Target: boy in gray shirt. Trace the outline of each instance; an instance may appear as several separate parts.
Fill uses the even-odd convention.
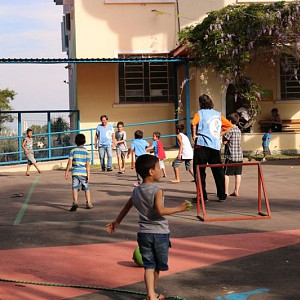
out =
[[[164,215],[168,215],[189,210],[192,204],[186,200],[176,207],[168,208],[164,206],[164,199],[163,190],[153,182],[160,180],[160,172],[159,161],[157,157],[149,154],[145,154],[138,157],[136,161],[136,171],[143,179],[143,183],[135,188],[132,195],[119,214],[116,220],[106,225],[106,231],[109,233],[116,231],[122,220],[134,205],[139,215],[139,229],[137,238],[143,262],[145,272],[144,277],[147,290],[147,300],[164,299],[164,295],[159,295],[155,293],[155,288],[159,275],[159,271],[168,271],[168,251],[170,246],[169,235],[170,232],[168,222]]]

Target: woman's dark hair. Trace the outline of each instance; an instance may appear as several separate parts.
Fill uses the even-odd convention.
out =
[[[84,145],[86,141],[85,135],[83,134],[77,134],[75,138],[75,143],[77,146],[82,145]]]
[[[143,137],[143,131],[139,130],[136,130],[134,134],[135,139],[142,139]]]
[[[159,160],[156,156],[148,154],[145,154],[138,157],[135,164],[136,171],[143,179],[149,176],[149,173],[150,169],[155,169],[155,164],[160,161]]]
[[[206,94],[202,94],[199,98],[199,101],[200,109],[212,109],[214,106],[212,99],[207,95]]]

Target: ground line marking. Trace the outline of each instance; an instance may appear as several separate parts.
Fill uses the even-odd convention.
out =
[[[35,188],[35,187],[37,184],[40,176],[38,175],[34,181],[32,185],[24,202],[13,224],[14,225],[19,225],[21,221],[29,203],[30,203],[31,197]]]

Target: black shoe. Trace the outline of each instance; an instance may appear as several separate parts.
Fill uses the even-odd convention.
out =
[[[103,170],[102,168],[102,172],[105,172],[106,171],[105,167]]]
[[[219,202],[223,202],[227,201],[227,197],[223,198],[219,198]]]
[[[197,197],[193,198],[191,202],[193,203],[197,203]],[[207,201],[208,203],[208,199],[204,199],[205,204]]]
[[[78,204],[74,203],[76,204],[73,204],[70,210],[71,211],[76,211],[78,207]]]
[[[107,171],[108,172],[110,172],[114,170],[112,168],[108,168]]]

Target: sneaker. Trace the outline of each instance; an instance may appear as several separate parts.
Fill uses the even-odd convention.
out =
[[[94,207],[92,203],[86,203],[86,209],[92,209]]]
[[[223,202],[227,201],[227,197],[223,198],[219,198],[219,202]]]
[[[264,158],[263,157],[262,162],[266,162],[266,158]]]
[[[107,172],[110,172],[114,170],[111,168],[107,168]]]
[[[70,211],[76,211],[78,207],[78,204],[76,203],[74,203],[71,208]]]

